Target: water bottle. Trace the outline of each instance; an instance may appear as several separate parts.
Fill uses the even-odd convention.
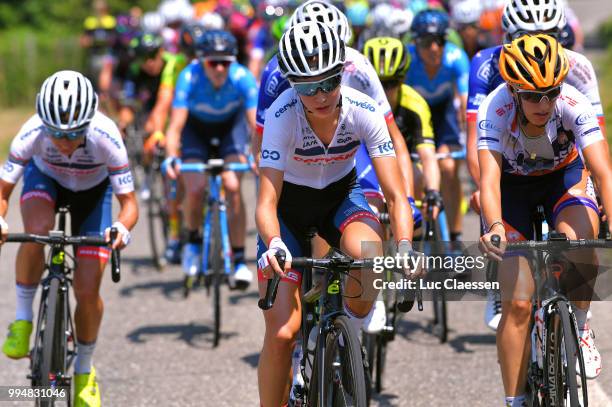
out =
[[[301,371],[301,361],[303,357],[302,347],[300,343],[298,342],[295,347],[292,357],[292,362],[293,376],[292,385],[290,393],[289,406],[292,407],[302,407],[303,403],[304,387],[304,382],[303,377]]]
[[[312,376],[312,371],[314,364],[314,358],[317,338],[318,336],[318,326],[314,326],[311,330],[308,337],[306,353],[307,355],[305,363],[305,369],[306,379],[310,380]]]

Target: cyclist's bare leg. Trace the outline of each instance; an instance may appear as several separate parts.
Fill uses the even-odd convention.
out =
[[[462,222],[461,205],[463,197],[462,188],[459,176],[460,161],[449,158],[439,160],[439,164],[441,173],[441,192],[443,197],[449,229],[451,233],[461,233],[462,229]],[[441,153],[448,153],[453,150],[447,145],[441,145],[436,152]]]
[[[183,220],[185,228],[190,231],[199,230],[203,222],[203,205],[207,183],[207,179],[204,174],[194,173],[186,173],[181,174],[182,184],[184,188],[183,216]],[[202,162],[198,160],[185,160],[186,163],[192,162]]]
[[[265,321],[266,331],[262,350],[260,355],[258,369],[258,385],[261,405],[265,407],[278,407],[288,402],[288,396],[291,380],[291,358],[294,345],[301,323],[301,305],[299,295],[299,285],[281,281],[278,288],[275,304],[270,310],[263,312]],[[259,281],[259,294],[261,298],[265,295],[267,280]]]
[[[36,243],[22,243],[19,248],[16,259],[16,283],[23,285],[38,285],[44,268],[44,246]],[[21,210],[25,233],[45,235],[54,228],[55,220],[55,212],[51,202],[44,199],[32,198],[24,201],[21,205]]]
[[[502,315],[497,332],[497,343],[498,357],[506,396],[517,396],[525,393],[526,376],[530,351],[529,326],[532,308],[531,297],[534,291],[534,284],[527,260],[523,257],[512,257],[504,259],[499,267],[498,273],[502,297]]]
[[[244,247],[245,243],[246,225],[246,218],[245,207],[241,191],[241,185],[242,173],[238,173],[230,171],[225,171],[222,175],[222,179],[228,204],[228,219],[230,240],[233,247]],[[246,157],[235,154],[225,157],[225,162],[237,162],[246,163]]]
[[[79,256],[77,269],[75,270],[73,284],[74,292],[76,300],[75,319],[75,325],[79,343],[91,343],[96,341],[102,318],[104,306],[102,299],[99,293],[101,281],[106,263],[103,259],[89,258]]]
[[[575,305],[584,310],[589,308],[597,273],[598,265],[597,257],[594,249],[582,249],[567,252],[566,256],[569,261],[576,265],[579,275],[575,275],[575,273],[568,273],[563,279],[574,289],[570,289],[568,293],[569,297]],[[555,230],[561,233],[565,233],[568,238],[572,240],[577,239],[594,239],[598,234],[599,230],[599,216],[591,209],[585,206],[569,206],[562,210],[558,215],[555,221]]]
[[[382,227],[380,223],[368,218],[362,218],[348,224],[343,231],[340,243],[340,249],[346,254],[354,258],[362,258],[367,257],[382,256],[383,252],[382,247]],[[361,271],[354,270],[349,273],[352,278],[346,278],[345,300],[348,307],[353,314],[359,317],[366,316],[370,310],[376,298],[377,292],[373,288],[373,283],[377,275],[370,271],[362,273]],[[367,249],[368,253],[362,252],[362,243],[368,242]],[[368,295],[365,299],[362,295],[366,286],[368,289]]]

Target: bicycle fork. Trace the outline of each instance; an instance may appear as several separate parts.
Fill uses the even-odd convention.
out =
[[[220,175],[215,175],[210,177],[209,182],[210,190],[209,195],[208,208],[205,219],[203,234],[203,240],[202,273],[208,274],[209,255],[219,255],[219,253],[210,253],[211,242],[215,237],[212,230],[213,216],[218,216],[223,257],[225,274],[231,273],[231,249],[229,237],[229,232],[227,216],[227,208],[221,184],[221,179]]]

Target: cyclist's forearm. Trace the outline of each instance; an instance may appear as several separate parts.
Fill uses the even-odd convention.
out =
[[[166,87],[162,87],[158,93],[156,103],[152,110],[147,124],[153,132],[159,131],[163,133],[164,132],[171,106],[173,97],[173,91]]]
[[[0,216],[5,217],[8,211],[9,200],[12,192],[15,185],[2,180],[0,180]]]
[[[138,212],[138,205],[134,191],[126,194],[120,194],[116,195],[118,200],[120,204],[120,210],[118,216],[118,221],[122,223],[128,230],[132,230],[138,220],[139,213]]]
[[[388,128],[394,147],[398,164],[404,181],[404,187],[408,196],[413,196],[413,185],[412,162],[404,139],[394,120],[388,124]]]
[[[480,183],[480,171],[478,161],[477,139],[477,135],[476,122],[472,120],[467,122],[466,156],[467,164],[469,172],[471,176],[477,187],[479,187]]]
[[[440,187],[440,172],[437,160],[435,153],[435,148],[428,146],[421,147],[417,147],[417,152],[421,161],[422,168],[425,181],[425,188],[428,190],[434,190],[439,191]]]

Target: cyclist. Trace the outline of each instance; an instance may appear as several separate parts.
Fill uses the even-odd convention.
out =
[[[260,402],[264,406],[279,406],[287,402],[287,388],[293,347],[300,325],[300,273],[291,268],[291,257],[301,255],[309,227],[316,226],[320,236],[333,246],[356,258],[362,257],[361,247],[363,240],[381,244],[382,229],[357,183],[353,157],[362,142],[368,146],[376,172],[385,177],[379,177],[389,208],[394,232],[402,253],[411,252],[412,223],[399,168],[381,109],[372,98],[342,84],[342,71],[345,67],[345,44],[333,27],[314,21],[293,24],[281,39],[279,50],[279,70],[290,80],[291,88],[282,93],[267,111],[260,165],[260,185],[256,216],[258,231],[258,275],[260,296],[266,292],[266,279],[278,272],[282,276],[274,308],[264,312],[266,332],[258,369]],[[363,286],[368,285],[372,276],[359,273],[346,281],[345,310],[357,327],[371,309],[373,301],[359,296]],[[289,260],[282,271],[273,255],[283,249]]]
[[[451,19],[455,27],[461,38],[463,47],[470,59],[480,50],[487,47],[486,43],[488,42],[480,28],[480,17],[482,13],[482,6],[480,0],[460,0],[452,5],[451,12]]]
[[[483,250],[499,260],[504,248],[495,248],[490,241],[493,234],[500,235],[502,242],[534,239],[531,216],[537,205],[544,205],[547,222],[570,239],[592,239],[598,235],[599,213],[591,181],[579,154],[579,149],[599,188],[604,207],[609,214],[612,209],[612,170],[604,137],[599,127],[594,110],[587,98],[571,85],[563,83],[569,68],[569,61],[561,45],[551,36],[539,34],[522,36],[503,47],[500,56],[500,73],[506,83],[499,86],[485,100],[478,110],[478,156],[480,168],[482,216],[487,230],[481,238]],[[527,258],[515,256],[506,258],[499,270],[502,299],[502,315],[497,336],[499,362],[508,406],[526,406],[524,391],[529,355],[529,328],[533,287]],[[601,358],[594,343],[587,316],[593,289],[589,284],[575,285],[569,292],[579,330],[580,344],[585,360],[586,378],[594,378],[601,372]],[[575,265],[574,278],[593,282],[597,274],[597,262],[593,248],[565,255]]]
[[[446,34],[449,28],[448,14],[440,10],[424,10],[415,16],[411,29],[416,45],[408,45],[413,61],[406,77],[405,83],[411,86],[425,98],[431,110],[437,153],[448,153],[462,148],[461,133],[464,121],[468,87],[469,62],[466,53],[460,48],[446,40]],[[460,240],[462,224],[461,204],[463,200],[462,189],[458,174],[459,164],[450,157],[439,161],[442,179],[441,188],[448,219],[451,241]],[[459,99],[459,108],[455,106],[456,92]]]
[[[121,248],[130,242],[130,232],[139,217],[126,151],[118,129],[111,120],[97,110],[98,98],[89,80],[76,71],[59,71],[45,80],[37,97],[37,114],[28,120],[12,142],[8,160],[3,167],[0,177],[0,222],[3,238],[9,227],[2,218],[7,213],[9,197],[20,177],[25,176],[20,202],[25,233],[45,235],[54,227],[55,211],[59,206],[70,205],[72,233],[82,235],[101,235],[108,232],[112,216],[112,191],[116,195],[121,207],[117,220],[113,224],[120,232],[112,247]],[[99,291],[103,271],[109,256],[109,249],[80,246],[76,252],[77,263],[73,283],[77,306],[75,312],[77,351],[75,363],[75,406],[100,406],[100,397],[95,370],[91,362],[103,314],[103,304]],[[32,332],[33,302],[43,269],[44,251],[42,244],[24,243],[19,247],[16,262],[16,280],[17,302],[16,319],[10,326],[8,335],[2,350],[8,357],[16,359],[26,357],[29,351],[29,338]]]
[[[431,113],[426,101],[410,86],[403,84],[403,80],[410,66],[411,56],[400,40],[390,37],[379,37],[368,40],[364,46],[364,53],[372,64],[380,79],[393,112],[397,124],[403,136],[409,152],[418,154],[419,156],[424,177],[424,185],[426,196],[423,202],[429,201],[442,202],[439,191],[440,179],[440,174],[435,152],[435,144],[433,130],[431,122]],[[382,202],[382,194],[376,178],[372,172],[369,158],[366,151],[363,147],[358,153],[356,161],[358,175],[366,173],[368,186],[361,183],[364,192],[371,202],[368,191]],[[421,219],[420,213],[417,208],[413,206],[415,229],[420,223]],[[419,197],[421,188],[415,187],[415,196]],[[414,205],[414,199],[410,196],[409,201]],[[377,207],[382,207],[382,203],[377,203]]]
[[[476,143],[476,136],[477,128],[476,117],[478,109],[488,94],[504,81],[499,72],[499,56],[501,52],[502,46],[497,46],[480,51],[473,59],[470,68],[470,73],[467,118],[467,161],[469,171],[477,187],[479,186],[479,172]],[[538,4],[525,0],[513,0],[508,2],[503,11],[502,25],[508,39],[524,33],[546,33],[557,36],[566,27],[564,9],[558,0]],[[605,132],[603,112],[601,104],[595,72],[589,60],[581,54],[565,49],[566,54],[570,61],[570,68],[565,82],[570,84],[586,96],[595,109],[601,130]],[[501,316],[501,304],[496,296],[490,291],[485,310],[485,322],[490,328],[495,330]],[[480,212],[479,190],[472,195],[471,203],[476,211]]]
[[[227,162],[245,162],[249,138],[249,130],[254,131],[257,88],[253,75],[243,66],[236,62],[237,46],[235,38],[227,31],[211,30],[204,33],[196,47],[198,59],[191,62],[181,73],[178,79],[166,141],[167,163],[173,163],[178,159],[193,162],[204,162],[217,153]],[[206,176],[190,173],[181,176],[185,192],[183,211],[183,222],[188,231],[187,243],[183,247],[182,263],[187,279],[192,279],[197,270],[201,253],[201,231],[204,193],[206,189]],[[230,288],[246,289],[252,280],[252,272],[246,267],[244,253],[246,218],[241,192],[240,175],[227,170],[222,176],[229,207],[228,215],[235,271],[229,276]],[[177,174],[169,164],[168,176],[175,179]]]

